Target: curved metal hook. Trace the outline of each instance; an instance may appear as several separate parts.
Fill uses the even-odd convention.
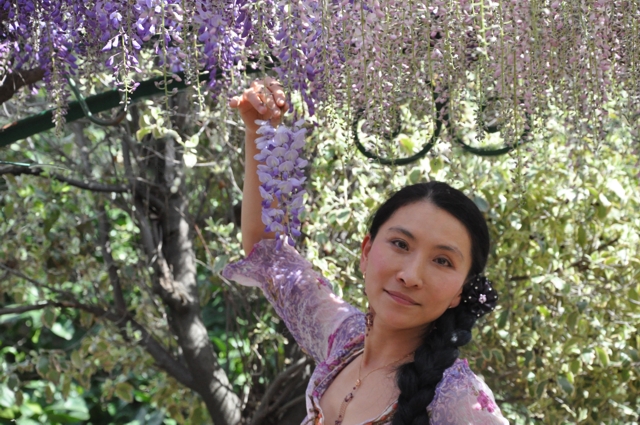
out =
[[[358,124],[364,112],[363,108],[359,108],[352,123],[352,133],[356,147],[365,157],[369,158],[382,165],[406,165],[422,158],[433,148],[441,132],[443,121],[440,117],[441,111],[445,106],[447,101],[441,102],[436,101],[439,96],[432,88],[433,97],[436,102],[436,120],[434,130],[430,139],[423,147],[420,151],[411,156],[397,159],[384,158],[369,151],[363,146],[359,139],[358,132]],[[399,135],[401,131],[400,123],[389,136],[382,136],[385,140],[390,141]]]
[[[119,124],[123,120],[126,115],[126,111],[124,109],[115,117],[110,120],[105,120],[95,117],[91,112],[84,98],[80,92],[75,82],[72,78],[68,78],[69,85],[77,100],[80,105],[83,112],[86,117],[93,123],[102,126],[114,126]]]
[[[465,143],[459,135],[454,126],[453,121],[447,118],[447,126],[452,136],[453,140],[461,146],[463,150],[476,155],[489,157],[494,156],[499,156],[507,153],[515,149],[521,145],[529,141],[532,125],[532,118],[530,114],[525,111],[525,115],[526,125],[523,131],[520,135],[517,142],[511,145],[507,145],[501,148],[479,148],[471,146]],[[497,125],[485,126],[483,130],[487,133],[495,133],[500,131],[500,126],[496,124]],[[486,101],[481,107],[481,112],[484,112],[487,107]],[[498,99],[493,97],[489,99],[489,101]]]

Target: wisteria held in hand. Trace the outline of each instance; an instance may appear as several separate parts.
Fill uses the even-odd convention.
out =
[[[46,73],[45,83],[59,109],[63,109],[68,96],[64,79],[75,72],[92,82],[99,69],[116,75],[117,84],[125,94],[135,90],[138,82],[160,71],[167,75],[184,70],[188,81],[194,82],[197,72],[208,72],[210,93],[215,96],[237,91],[248,68],[273,67],[288,93],[299,92],[311,116],[317,111],[320,118],[331,110],[363,111],[364,120],[381,128],[393,128],[394,106],[405,105],[418,117],[436,114],[431,89],[439,95],[440,104],[447,100],[450,111],[441,111],[443,118],[456,119],[455,108],[472,98],[479,107],[500,105],[499,116],[513,118],[515,129],[529,124],[521,116],[563,118],[577,133],[598,131],[608,120],[607,102],[615,101],[617,110],[633,126],[640,117],[640,1],[623,0],[560,1],[556,0],[469,0],[420,2],[397,0],[0,0],[0,39],[11,49],[3,61],[13,70],[43,68]]]
[[[261,135],[256,141],[257,148],[261,151],[254,158],[263,164],[258,165],[258,176],[261,183],[259,188],[262,198],[262,220],[265,225],[265,232],[275,232],[277,242],[276,247],[280,249],[284,241],[294,246],[294,238],[300,237],[300,214],[303,209],[303,196],[305,192],[303,185],[305,180],[304,171],[307,161],[300,157],[305,141],[306,128],[301,128],[305,120],[298,120],[291,129],[284,125],[279,125],[276,130],[269,121],[257,120],[260,127],[257,132]]]

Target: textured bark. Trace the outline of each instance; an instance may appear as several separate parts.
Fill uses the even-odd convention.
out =
[[[133,141],[126,137],[122,142],[125,172],[135,205],[135,214],[145,253],[151,261],[154,271],[152,278],[154,289],[164,303],[172,332],[176,336],[180,350],[179,357],[160,349],[154,338],[144,338],[146,349],[154,358],[157,364],[179,381],[198,393],[206,405],[211,417],[216,425],[237,425],[241,419],[241,400],[233,391],[226,374],[220,366],[202,318],[196,278],[196,267],[192,228],[188,209],[183,162],[181,152],[182,146],[171,137],[156,141],[149,141],[148,162],[141,162],[136,176],[131,162],[132,148],[144,150],[144,144],[135,148]],[[126,313],[117,271],[111,258],[108,239],[109,227],[103,204],[99,200],[97,209],[100,214],[99,231],[105,264],[114,290],[114,298],[117,316]],[[75,126],[76,134],[85,168],[89,166],[88,145],[82,133],[81,127]],[[146,181],[149,176],[153,184],[142,187],[137,181]]]
[[[270,384],[267,388],[263,397],[251,420],[250,425],[295,425],[299,424],[304,420],[306,413],[306,405],[305,392],[311,373],[313,366],[313,361],[307,357],[302,357],[278,375]]]
[[[182,351],[182,356],[194,379],[197,390],[203,399],[215,424],[220,425],[235,425],[241,420],[241,401],[233,391],[225,372],[220,366],[202,319],[196,279],[195,254],[193,248],[193,234],[188,218],[188,201],[184,195],[185,189],[182,158],[178,150],[179,145],[172,138],[165,138],[164,143],[164,161],[163,178],[167,194],[166,209],[162,217],[162,252],[170,270],[172,280],[171,287],[181,293],[182,305],[169,305],[169,316],[171,325]]]
[[[19,89],[25,86],[38,82],[44,78],[44,70],[39,68],[35,69],[17,71],[0,77],[0,104],[12,98]]]

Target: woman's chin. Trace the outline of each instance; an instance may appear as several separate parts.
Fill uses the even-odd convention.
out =
[[[376,311],[376,315],[374,321],[375,325],[373,326],[379,325],[383,328],[395,331],[407,331],[425,329],[428,324],[416,321],[415,313],[413,314],[409,314],[405,312],[389,311]]]

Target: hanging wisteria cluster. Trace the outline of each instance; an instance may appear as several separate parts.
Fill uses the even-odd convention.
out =
[[[243,82],[243,71],[249,67],[273,68],[290,91],[299,91],[310,113],[322,116],[329,108],[360,111],[371,129],[392,127],[399,105],[410,108],[415,115],[428,115],[440,110],[441,118],[456,119],[456,106],[471,98],[480,108],[489,104],[510,126],[505,135],[513,140],[531,121],[523,116],[543,117],[549,109],[566,118],[576,131],[597,132],[609,118],[605,106],[613,101],[623,116],[636,117],[640,109],[640,2],[624,0],[454,0],[286,0],[0,0],[0,43],[9,49],[2,60],[13,71],[43,67],[48,94],[60,112],[55,118],[62,123],[64,106],[68,99],[65,79],[76,74],[90,76],[101,70],[115,73],[117,82],[125,96],[158,67],[167,75],[182,69],[193,83],[198,72],[209,72],[209,91],[215,97]],[[448,109],[435,108],[435,103],[447,101]]]
[[[303,188],[305,180],[304,171],[307,161],[300,157],[305,144],[306,129],[301,127],[306,122],[302,119],[294,123],[292,129],[283,124],[274,129],[269,121],[255,121],[261,127],[256,131],[261,136],[255,140],[260,153],[254,157],[262,163],[258,167],[258,176],[261,183],[259,189],[263,199],[262,206],[262,220],[265,225],[265,232],[275,232],[276,245],[277,249],[281,248],[284,241],[293,246],[296,238],[300,236],[300,217],[303,207],[303,196],[306,192]]]

